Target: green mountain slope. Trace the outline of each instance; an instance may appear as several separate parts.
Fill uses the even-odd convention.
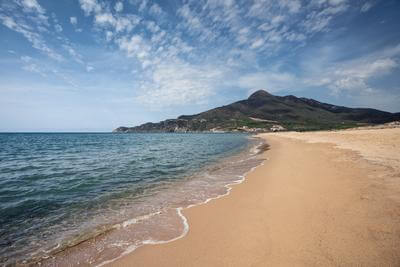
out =
[[[247,99],[224,106],[213,109],[194,115],[184,115],[177,118],[164,121],[157,123],[148,123],[134,127],[120,127],[114,130],[114,132],[175,132],[198,131],[220,130],[229,131],[241,130],[246,131],[257,128],[258,131],[269,130],[273,127],[279,125],[288,130],[309,130],[332,129],[346,128],[353,127],[365,124],[377,124],[400,120],[400,113],[390,113],[374,109],[362,108],[350,108],[323,103],[317,101],[312,99],[300,98],[291,95],[282,97],[272,95],[262,89],[253,94]]]

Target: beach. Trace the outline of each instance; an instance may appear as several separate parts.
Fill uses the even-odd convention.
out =
[[[361,129],[341,131],[298,133],[274,133],[257,135],[266,140],[271,148],[258,156],[266,159],[263,164],[247,174],[244,182],[234,186],[229,195],[182,211],[188,222],[189,230],[184,237],[168,243],[142,246],[131,253],[109,264],[111,266],[325,266],[400,266],[400,127],[387,129]]]

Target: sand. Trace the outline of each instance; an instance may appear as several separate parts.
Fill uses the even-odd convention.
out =
[[[271,145],[271,149],[259,156],[267,159],[264,164],[247,175],[245,182],[234,187],[230,195],[183,211],[189,222],[190,230],[186,236],[173,242],[157,245],[145,245],[111,264],[115,266],[373,266],[400,266],[400,129],[359,130],[331,132],[260,134]]]

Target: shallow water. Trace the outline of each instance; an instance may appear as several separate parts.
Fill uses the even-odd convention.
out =
[[[0,134],[0,264],[8,264],[18,262],[40,261],[45,265],[70,265],[89,264],[98,265],[112,260],[146,243],[162,242],[175,239],[185,234],[189,227],[181,213],[181,209],[207,201],[225,194],[229,191],[228,184],[236,183],[242,180],[244,173],[261,163],[249,149],[256,144],[245,135],[239,134],[21,134]]]

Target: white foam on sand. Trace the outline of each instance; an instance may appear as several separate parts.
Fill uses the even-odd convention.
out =
[[[227,189],[226,192],[215,197],[211,197],[206,199],[205,201],[194,204],[189,205],[185,207],[180,207],[176,208],[176,212],[182,221],[183,227],[182,233],[178,236],[174,238],[167,240],[154,240],[150,239],[142,241],[140,245],[131,245],[122,253],[117,257],[113,259],[105,261],[96,266],[103,266],[107,264],[111,263],[119,259],[132,252],[138,248],[144,245],[149,245],[164,244],[172,242],[182,238],[186,236],[190,229],[189,224],[187,218],[183,215],[182,210],[205,204],[209,202],[229,195],[234,186],[242,183],[246,180],[246,176],[260,166],[263,166],[267,159],[261,161],[258,165],[253,167],[242,175],[238,176],[239,179],[224,186]],[[134,224],[142,220],[150,218],[161,213],[161,211],[157,212],[131,219],[120,224],[124,227]],[[258,148],[257,150],[258,144],[255,148],[251,149],[251,154],[258,154]]]

